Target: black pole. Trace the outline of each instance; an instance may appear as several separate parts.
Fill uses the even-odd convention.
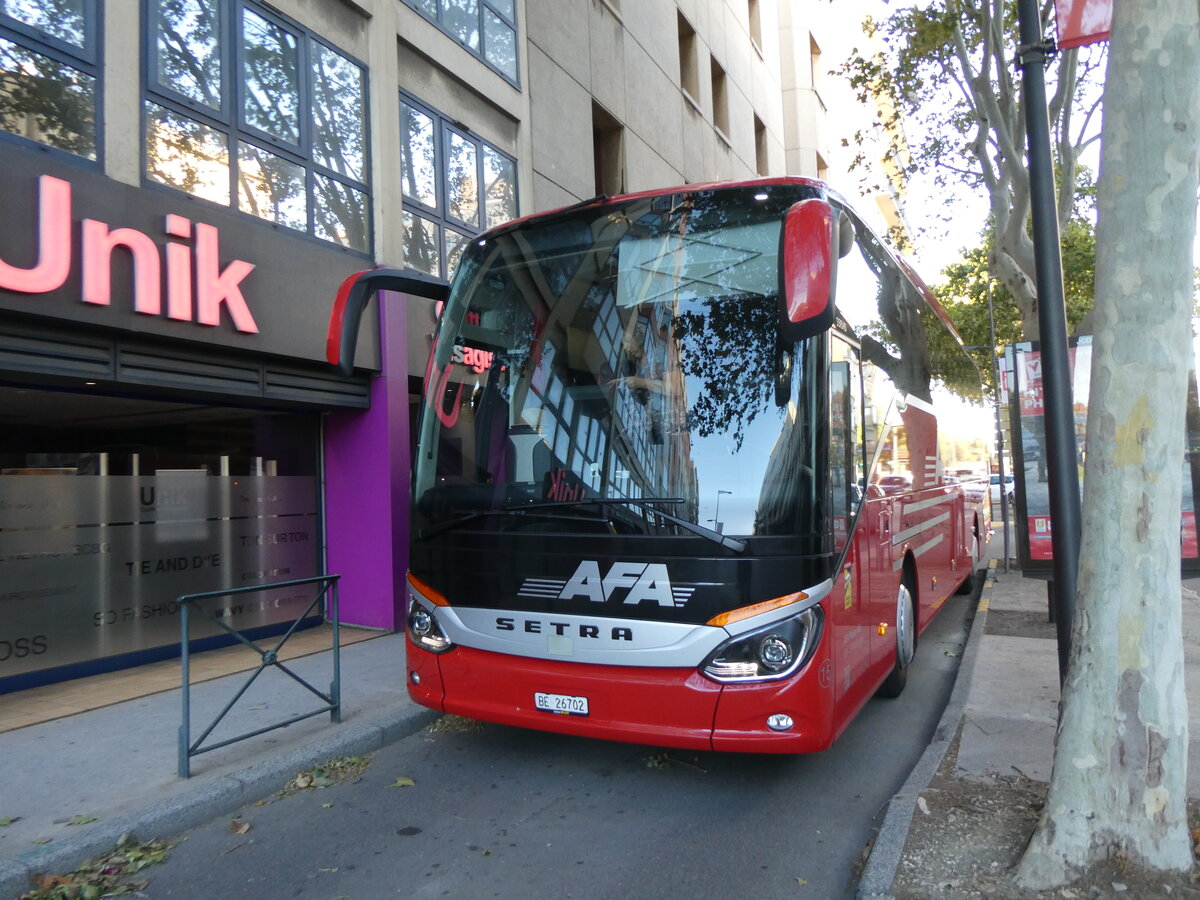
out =
[[[1058,643],[1060,683],[1066,678],[1077,582],[1081,523],[1081,511],[1074,425],[1073,400],[1067,343],[1065,309],[1044,71],[1049,47],[1044,38],[1038,0],[1018,0],[1019,50],[1028,151],[1039,320],[1045,432],[1052,531],[1052,599]]]

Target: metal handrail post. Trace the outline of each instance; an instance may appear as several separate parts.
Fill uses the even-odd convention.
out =
[[[333,678],[330,691],[332,706],[330,713],[332,723],[339,724],[341,720],[340,697],[340,613],[338,587],[338,580],[332,583],[331,599],[333,638]]]
[[[180,603],[181,621],[181,666],[182,696],[182,720],[178,734],[178,773],[180,778],[190,778],[190,650],[189,627],[189,603]]]

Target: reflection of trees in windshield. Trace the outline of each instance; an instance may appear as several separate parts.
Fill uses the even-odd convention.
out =
[[[900,391],[928,402],[932,402],[932,384],[936,380],[953,392],[967,399],[978,400],[981,396],[978,372],[956,338],[910,283],[898,272],[889,268],[880,273],[878,300],[879,321],[870,326],[870,333],[861,334],[863,358],[884,371]]]
[[[772,390],[777,311],[758,297],[732,297],[701,301],[704,312],[686,311],[678,313],[673,321],[673,337],[679,344],[680,365],[685,375],[699,380],[700,388],[688,413],[688,427],[700,437],[729,432],[736,448],[740,450],[746,429],[758,414],[767,408]]]

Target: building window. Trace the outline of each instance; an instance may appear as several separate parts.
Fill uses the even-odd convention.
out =
[[[756,114],[754,120],[755,149],[756,153],[756,170],[758,175],[764,176],[769,174],[769,162],[766,126]]]
[[[152,180],[274,223],[365,253],[370,253],[370,199],[367,150],[367,81],[365,68],[306,29],[261,5],[243,0],[148,0],[148,71],[145,104],[146,174]]]
[[[696,33],[682,13],[677,14],[680,78],[681,87],[688,98],[698,105],[700,97],[699,84],[699,43]]]
[[[517,34],[515,0],[404,0],[408,4],[475,56],[516,86],[518,82]]]
[[[29,0],[0,0],[0,130],[91,160],[98,159],[97,119],[99,67],[96,0],[60,0],[53,4],[33,2]]]
[[[730,134],[730,124],[727,82],[725,70],[712,58],[711,65],[712,105],[713,123],[718,132],[728,140]]]
[[[762,38],[761,15],[759,0],[748,0],[748,19],[749,35],[752,42],[756,49],[761,53],[762,49]]]
[[[623,140],[624,130],[620,122],[610,115],[600,106],[593,102],[592,114],[593,153],[595,194],[617,195],[625,192]]]
[[[518,210],[515,160],[430,108],[409,97],[401,95],[401,166],[403,209],[402,218],[405,266],[445,279],[452,276],[461,252],[472,236],[516,217]]]

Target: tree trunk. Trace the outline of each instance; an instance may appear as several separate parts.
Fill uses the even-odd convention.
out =
[[[1193,862],[1185,810],[1188,715],[1184,694],[1179,534],[1188,364],[1192,349],[1192,246],[1195,229],[1200,81],[1200,10],[1195,0],[1115,0],[1105,93],[1097,236],[1096,299],[1078,600],[1050,789],[1043,816],[1018,868],[1017,881],[1025,888],[1048,888],[1068,883],[1095,863],[1121,851],[1137,864],[1163,871],[1188,870]]]

